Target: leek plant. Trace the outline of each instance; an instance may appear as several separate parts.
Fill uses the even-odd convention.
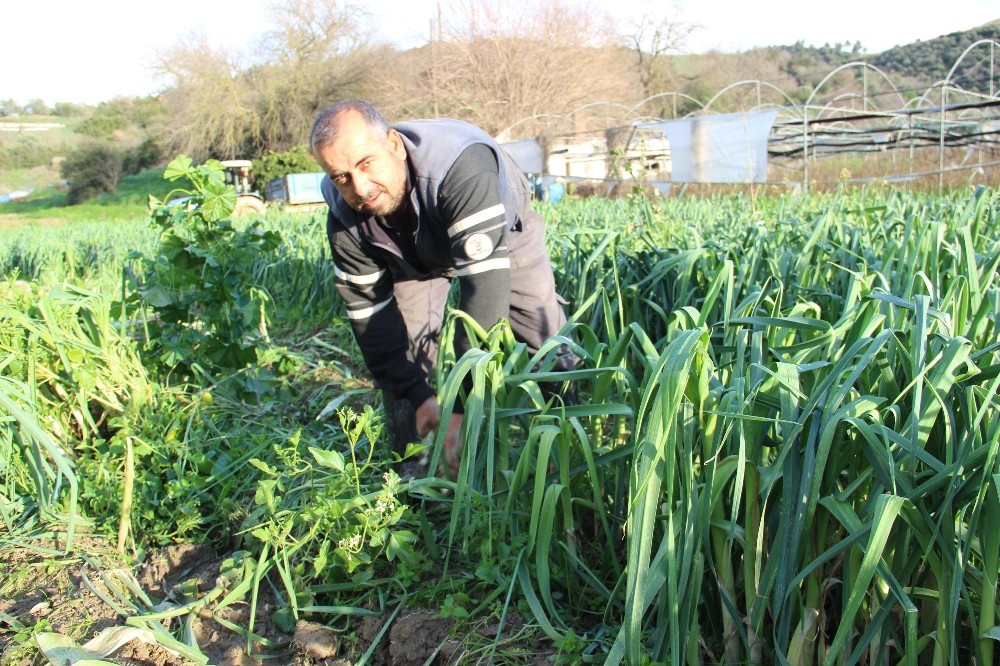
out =
[[[788,208],[776,207],[773,220],[760,205],[751,219],[739,208],[708,219],[718,202],[665,202],[659,211],[644,203],[622,216],[622,203],[588,207],[588,214],[607,221],[602,230],[589,219],[574,226],[564,208],[550,227],[550,242],[574,316],[563,337],[530,358],[503,327],[482,335],[483,348],[453,362],[444,394],[453,402],[467,376],[465,453],[453,497],[424,493],[424,501],[449,503],[448,560],[480,559],[516,582],[539,626],[556,641],[583,634],[589,642],[579,658],[596,662],[835,664],[877,660],[911,663],[991,662],[997,634],[995,501],[998,445],[998,218],[996,193],[981,189],[964,198],[943,199],[880,191],[833,195],[798,221],[784,220]],[[582,361],[575,371],[562,374],[547,371],[558,344],[569,344]],[[581,405],[543,397],[541,383],[575,381]],[[706,220],[693,239],[674,219]]]

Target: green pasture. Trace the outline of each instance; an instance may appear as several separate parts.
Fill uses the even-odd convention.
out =
[[[133,593],[115,600],[131,618],[198,662],[198,643],[184,631],[186,617],[206,606],[256,600],[264,587],[279,592],[281,627],[304,617],[347,633],[360,617],[428,607],[457,620],[469,663],[523,663],[527,656],[499,638],[515,610],[567,663],[650,664],[994,664],[998,628],[1000,385],[1000,193],[982,188],[940,196],[873,188],[797,198],[568,199],[541,209],[548,221],[548,243],[571,322],[547,347],[531,355],[503,323],[486,332],[457,312],[448,320],[445,349],[458,326],[467,326],[482,343],[460,359],[444,353],[437,378],[444,411],[451,409],[466,384],[465,453],[457,480],[437,474],[441,439],[413,443],[409,455],[428,458],[429,474],[402,478],[384,442],[380,398],[367,379],[333,286],[323,213],[270,212],[260,219],[185,226],[184,213],[162,209],[159,228],[143,213],[17,227],[0,232],[0,544],[23,545],[58,534],[68,551],[79,534],[102,533],[136,561],[154,545],[183,541],[206,542],[228,557],[228,586],[166,610]],[[244,327],[239,348],[255,360],[240,365],[210,345],[237,319]],[[260,639],[252,625],[238,628],[252,653],[279,655],[285,646]],[[566,405],[539,385],[573,381],[580,400]],[[562,344],[581,357],[572,373],[551,372]],[[364,664],[374,650],[363,644],[345,658]],[[500,628],[489,639],[470,631],[488,620]]]
[[[136,175],[124,176],[115,191],[97,195],[94,199],[78,205],[69,205],[66,201],[66,189],[50,182],[42,184],[30,182],[32,170],[19,170],[10,176],[29,180],[29,183],[20,183],[21,187],[35,187],[28,197],[0,205],[0,230],[33,224],[47,226],[63,222],[71,222],[77,224],[112,221],[127,223],[128,227],[141,226],[149,210],[148,195],[163,197],[171,190],[171,184],[163,179],[163,169],[144,171]],[[45,177],[51,181],[53,174],[45,170]]]

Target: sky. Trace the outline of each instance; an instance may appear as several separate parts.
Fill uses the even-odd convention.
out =
[[[221,47],[245,52],[249,44],[269,29],[268,9],[276,0],[172,0],[161,5],[134,0],[50,0],[39,5],[28,2],[8,3],[3,12],[4,29],[0,35],[0,100],[12,99],[20,105],[37,98],[51,105],[60,102],[95,104],[121,96],[146,96],[163,88],[150,69],[156,54],[192,35],[203,35]],[[1000,5],[994,0],[950,0],[947,4],[933,3],[935,10],[926,12],[919,3],[888,3],[869,0],[841,0],[835,3],[807,3],[802,0],[761,0],[753,2],[730,0],[675,0],[669,4],[673,16],[700,27],[688,39],[688,50],[696,54],[711,49],[732,52],[758,46],[790,44],[800,40],[810,45],[860,42],[865,52],[875,53],[903,44],[976,27],[1000,17]],[[366,4],[375,15],[379,33],[402,49],[423,44],[440,7],[448,6],[445,0],[379,0]],[[641,14],[650,4],[664,6],[664,0],[585,0],[598,7]]]

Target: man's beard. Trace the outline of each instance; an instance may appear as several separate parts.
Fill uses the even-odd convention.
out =
[[[385,217],[395,213],[400,207],[402,200],[402,196],[393,197],[385,188],[380,188],[376,191],[381,195],[378,202],[374,207],[366,202],[376,197],[369,197],[361,202],[358,208],[360,212],[370,216]]]

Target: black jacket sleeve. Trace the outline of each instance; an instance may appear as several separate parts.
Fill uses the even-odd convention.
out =
[[[420,368],[408,358],[409,343],[404,322],[393,295],[393,277],[387,266],[361,248],[358,238],[349,232],[330,211],[327,222],[327,231],[335,268],[337,289],[345,303],[349,320],[366,365],[377,386],[402,399],[407,399],[415,408],[434,394]]]
[[[506,242],[506,224],[507,214],[501,201],[498,166],[493,152],[486,145],[476,144],[465,150],[446,174],[439,190],[439,206],[447,226],[455,272],[460,286],[459,308],[487,330],[509,314],[510,286],[510,263]],[[456,355],[461,356],[471,345],[461,331],[456,340]]]
[[[486,145],[476,144],[463,151],[446,175],[439,190],[439,205],[451,245],[451,255],[460,290],[458,307],[476,321],[484,330],[488,330],[501,319],[509,316],[510,288],[510,263],[506,241],[507,213],[501,199],[498,164],[494,154]],[[472,346],[463,327],[458,327],[454,343],[456,356],[460,357]],[[467,377],[463,385],[467,393],[472,387],[471,377]],[[456,411],[464,411],[461,402],[455,404]]]

